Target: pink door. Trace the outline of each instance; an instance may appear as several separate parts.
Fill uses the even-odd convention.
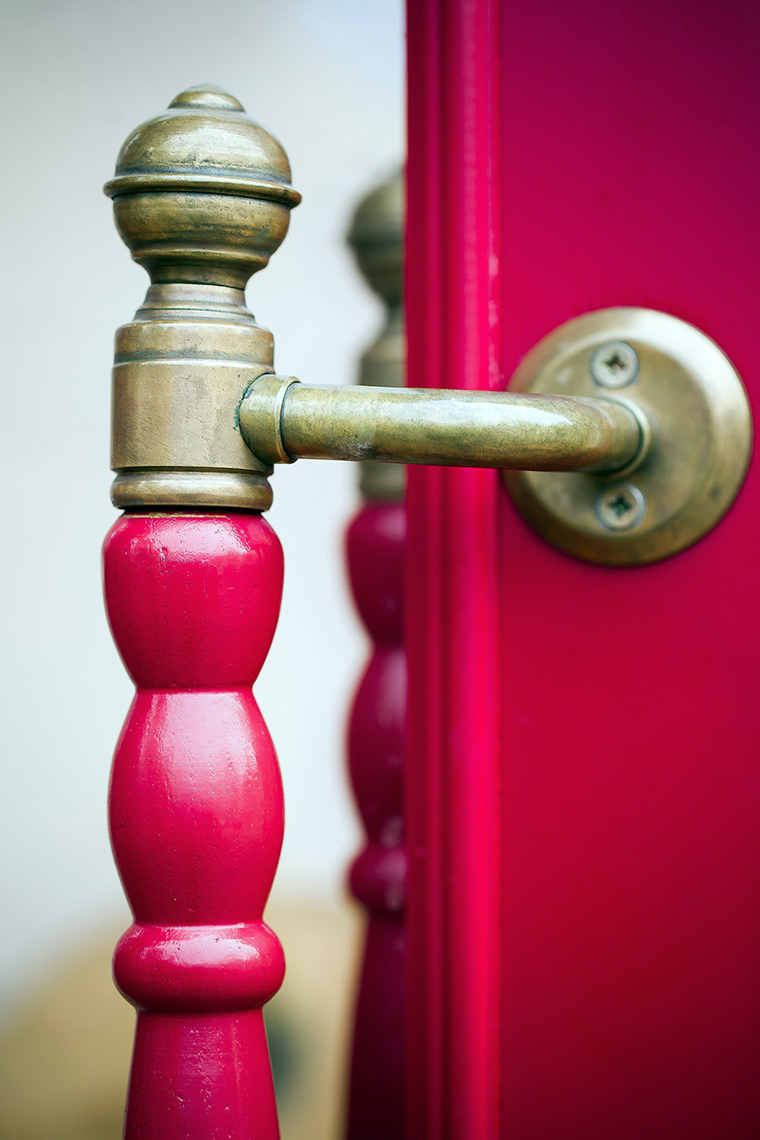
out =
[[[736,504],[719,526],[691,549],[659,564],[633,569],[595,567],[558,552],[533,533],[515,511],[496,472],[415,468],[410,474],[407,604],[410,698],[408,769],[411,1137],[529,1140],[749,1140],[760,1135],[760,754],[756,712],[760,671],[760,609],[755,598],[760,482],[753,467]],[[409,11],[408,338],[414,385],[501,388],[533,344],[572,316],[613,306],[640,306],[676,315],[708,333],[734,362],[753,400],[760,384],[756,338],[760,253],[759,6],[735,0],[726,3],[576,0],[412,0]]]

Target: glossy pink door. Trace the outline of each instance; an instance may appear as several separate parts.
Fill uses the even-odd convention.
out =
[[[407,616],[410,698],[408,770],[411,1136],[535,1140],[749,1140],[760,1134],[760,745],[755,713],[760,675],[760,611],[755,596],[760,482],[753,467],[738,501],[716,530],[692,549],[660,565],[628,570],[592,567],[559,554],[532,534],[512,507],[496,473],[415,469],[410,473]],[[707,332],[734,361],[754,401],[760,384],[756,338],[760,249],[759,7],[731,0],[724,4],[578,1],[412,0],[409,11],[408,339],[413,383],[459,387],[505,386],[519,359],[545,334],[576,314],[613,305],[640,305],[676,314]]]

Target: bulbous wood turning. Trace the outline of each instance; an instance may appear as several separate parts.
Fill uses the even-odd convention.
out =
[[[111,630],[137,691],[116,750],[110,794],[110,824],[115,859],[136,920],[118,944],[113,966],[118,987],[139,1012],[127,1114],[125,1140],[185,1140],[189,1137],[247,1137],[276,1140],[278,1127],[261,1007],[280,987],[285,966],[280,943],[261,919],[279,858],[283,827],[282,788],[274,748],[251,691],[275,632],[282,582],[282,553],[272,529],[257,515],[225,516],[124,516],[112,529],[105,543],[105,593]]]

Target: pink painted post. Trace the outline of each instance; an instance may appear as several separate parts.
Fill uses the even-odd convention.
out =
[[[277,866],[283,831],[282,789],[274,748],[250,689],[271,644],[278,616],[282,578],[282,553],[276,536],[260,516],[242,514],[225,516],[127,515],[116,523],[105,544],[105,590],[111,629],[137,692],[116,750],[110,795],[110,823],[115,859],[136,920],[117,946],[113,968],[120,991],[139,1009],[125,1137],[129,1140],[182,1140],[190,1136],[275,1138],[279,1132],[261,1007],[279,988],[285,971],[281,944],[261,919]]]
[[[287,231],[289,210],[297,201],[285,153],[232,96],[209,85],[185,91],[164,113],[134,131],[120,152],[115,178],[107,185],[120,233],[153,280],[142,308],[117,334],[114,375],[113,502],[126,510],[105,541],[105,597],[112,632],[137,691],[115,753],[109,818],[114,854],[135,919],[115,950],[116,985],[139,1012],[124,1133],[127,1140],[277,1140],[278,1127],[262,1007],[281,985],[284,969],[283,949],[262,918],[279,857],[283,827],[282,789],[274,748],[251,691],[270,646],[279,611],[283,565],[279,542],[260,514],[271,502],[267,468],[248,451],[240,435],[236,410],[249,383],[273,369],[272,339],[245,308],[243,289],[250,274],[264,265]]]
[[[356,1009],[351,1063],[347,1135],[350,1140],[382,1140],[405,1135],[406,930],[404,918],[407,862],[403,814],[403,764],[406,705],[406,660],[403,644],[402,595],[406,515],[403,503],[404,471],[400,466],[368,462],[362,465],[361,488],[365,503],[349,527],[347,538],[348,567],[356,605],[373,643],[372,653],[355,697],[348,733],[349,767],[355,799],[365,827],[368,842],[351,867],[350,888],[367,913],[367,927]],[[382,386],[402,386],[405,353],[401,300],[403,206],[400,174],[368,195],[357,209],[349,238],[366,279],[389,306],[385,329],[361,360],[360,383]]]
[[[407,819],[410,872],[408,915],[410,967],[409,1082],[409,1133],[417,1140],[495,1140],[499,1133],[500,887],[498,659],[499,611],[497,540],[498,473],[489,471],[414,469],[408,474],[407,643],[409,666],[409,731],[407,755]],[[416,385],[488,389],[503,387],[499,366],[497,32],[498,0],[410,0],[408,7],[408,146],[406,283],[409,373]]]

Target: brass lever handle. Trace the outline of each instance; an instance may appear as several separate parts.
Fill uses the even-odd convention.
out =
[[[514,502],[533,527],[550,542],[573,555],[605,564],[628,565],[653,561],[680,551],[711,530],[727,511],[741,487],[751,450],[752,428],[746,393],[729,359],[704,333],[668,314],[625,307],[581,315],[550,334],[523,359],[507,393],[363,387],[311,387],[274,375],[273,339],[245,307],[246,279],[265,265],[286,234],[290,211],[301,198],[291,185],[288,160],[280,145],[246,114],[236,98],[204,85],[179,94],[169,108],[128,136],[106,191],[113,199],[118,231],[152,280],[143,306],[117,334],[114,376],[112,467],[116,473],[111,499],[124,510],[266,510],[271,503],[270,465],[306,457],[503,468]],[[381,276],[400,259],[385,247],[370,264]]]
[[[646,414],[633,403],[604,398],[572,398],[556,395],[429,389],[409,389],[337,386],[307,386],[294,379],[265,374],[251,384],[239,408],[239,430],[252,452],[263,464],[288,463],[300,458],[356,460],[549,471],[583,471],[601,473],[630,469],[644,458],[652,434]]]
[[[300,197],[290,184],[290,169],[280,145],[247,116],[236,99],[210,86],[183,91],[166,111],[136,130],[125,142],[106,192],[113,198],[117,225],[134,258],[148,269],[153,283],[136,317],[116,334],[112,465],[117,474],[111,496],[122,509],[266,509],[271,502],[270,465],[302,456],[551,471],[619,472],[642,460],[653,434],[646,414],[634,404],[611,397],[571,398],[551,394],[487,393],[360,387],[316,388],[273,376],[273,340],[246,309],[242,290],[249,275],[264,265],[285,235],[290,210]]]

